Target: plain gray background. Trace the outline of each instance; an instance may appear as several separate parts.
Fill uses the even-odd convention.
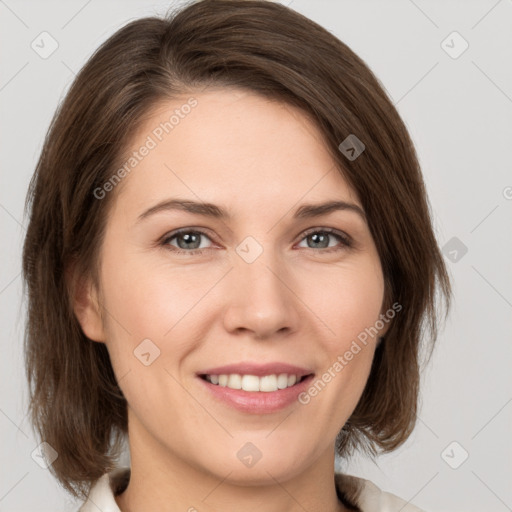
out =
[[[392,454],[381,457],[376,465],[360,457],[342,465],[344,471],[363,477],[431,512],[512,511],[512,446],[511,322],[512,304],[512,169],[510,161],[512,134],[512,4],[511,0],[453,1],[398,0],[394,1],[281,1],[324,26],[362,57],[382,82],[410,130],[422,164],[434,216],[437,235],[453,280],[455,297],[453,311],[439,338],[435,355],[423,374],[422,403],[415,432],[404,446]],[[145,15],[164,14],[171,1],[47,1],[0,0],[0,68],[1,156],[0,219],[2,247],[0,274],[1,349],[0,370],[2,381],[0,410],[1,448],[0,511],[74,511],[78,508],[48,472],[30,457],[38,445],[26,418],[26,391],[22,347],[24,304],[21,293],[20,258],[26,221],[23,217],[24,198],[52,115],[76,73],[99,44],[128,21]],[[47,31],[59,47],[44,59],[30,45],[46,37],[45,48],[51,50],[51,39],[41,33]]]

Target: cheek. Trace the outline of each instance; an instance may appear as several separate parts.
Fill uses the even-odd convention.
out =
[[[384,290],[383,280],[379,265],[370,264],[356,269],[345,269],[334,274],[339,281],[334,285],[331,280],[323,278],[324,292],[316,294],[316,305],[323,313],[318,315],[328,327],[327,334],[320,338],[319,353],[323,354],[322,369],[300,400],[304,405],[314,407],[315,414],[309,413],[310,420],[316,428],[331,431],[333,436],[349,418],[358,403],[367,381],[374,355],[378,334],[375,327],[380,315]],[[321,419],[317,421],[314,417],[329,418],[329,426],[327,430]]]
[[[347,346],[361,334],[366,332],[377,323],[382,306],[384,293],[384,283],[380,265],[376,264],[371,259],[363,265],[335,268],[324,274],[318,274],[314,280],[314,288],[310,284],[309,292],[304,290],[304,295],[311,304],[311,309],[316,313],[326,328],[325,340],[329,345],[329,351],[336,351],[345,350]]]
[[[125,339],[128,331],[134,343],[137,339],[152,338],[163,341],[172,335],[172,331],[182,322],[188,323],[196,308],[200,309],[199,304],[201,300],[218,279],[215,273],[194,272],[192,266],[182,268],[159,264],[148,269],[146,265],[142,265],[143,258],[127,259],[106,276],[106,290],[105,299],[116,322],[110,317],[110,325]],[[119,327],[124,327],[124,333]]]
[[[214,321],[214,307],[209,292],[219,282],[226,269],[211,269],[207,271],[199,271],[192,265],[173,266],[160,263],[151,265],[149,269],[144,257],[127,255],[122,263],[109,265],[105,261],[104,283],[106,314],[107,345],[114,371],[127,398],[131,396],[131,403],[139,403],[138,396],[157,396],[156,390],[162,386],[169,393],[179,396],[180,388],[174,388],[174,381],[166,374],[165,369],[178,376],[181,369],[181,363],[187,360],[187,355],[196,348],[205,335],[205,330],[208,324],[205,320],[206,316]],[[143,399],[139,407],[147,407],[147,399]],[[136,382],[135,389],[125,388]],[[129,378],[122,378],[129,373]]]
[[[139,417],[151,417],[154,405],[168,402],[170,396],[183,397],[182,389],[166,371],[177,377],[176,368],[194,347],[196,336],[193,331],[198,322],[200,311],[199,302],[218,277],[193,274],[191,265],[189,272],[167,266],[153,266],[150,270],[140,262],[144,258],[126,257],[123,262],[115,265],[106,265],[103,278],[107,338],[107,345],[113,368],[123,393]],[[181,403],[179,398],[174,399]]]

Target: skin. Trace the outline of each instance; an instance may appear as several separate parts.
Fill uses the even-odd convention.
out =
[[[194,94],[199,104],[118,184],[101,251],[101,290],[86,284],[76,296],[75,310],[85,334],[92,340],[106,344],[120,386],[128,402],[129,434],[132,475],[127,490],[115,499],[122,512],[142,510],[180,511],[344,511],[334,488],[334,438],[354,410],[368,378],[377,340],[375,336],[306,406],[296,402],[282,411],[257,415],[241,412],[215,400],[195,374],[200,370],[240,361],[285,362],[313,369],[317,377],[322,375],[366,328],[375,324],[383,310],[384,280],[376,247],[364,218],[349,209],[310,219],[293,219],[293,213],[300,205],[336,199],[362,206],[356,194],[338,172],[318,129],[300,110],[234,88],[210,90]],[[229,210],[233,219],[225,221],[176,210],[162,211],[137,222],[139,214],[170,197],[215,203]],[[155,128],[187,101],[188,96],[160,104],[133,139],[133,151],[141,147]],[[333,228],[352,237],[351,247],[331,235],[320,245],[303,232],[312,228]],[[248,235],[257,240],[263,251],[253,263],[247,263],[235,250]],[[133,353],[144,339],[150,339],[161,354],[147,367]],[[158,245],[163,236],[184,227],[206,231],[197,244],[179,237]],[[263,454],[255,465],[247,468],[237,457],[238,450],[249,441]],[[200,245],[203,254],[178,254],[171,249],[193,250]]]

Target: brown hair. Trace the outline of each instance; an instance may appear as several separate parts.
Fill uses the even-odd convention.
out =
[[[127,402],[118,386],[105,344],[88,341],[73,312],[73,300],[77,276],[91,276],[98,286],[98,258],[109,210],[116,196],[114,192],[99,201],[92,192],[106,182],[121,163],[124,150],[149,112],[163,101],[210,86],[242,88],[297,107],[315,120],[342,174],[362,201],[384,272],[386,305],[396,302],[403,308],[391,323],[385,339],[376,349],[369,379],[358,405],[336,439],[337,454],[348,457],[357,447],[374,456],[380,451],[392,451],[406,440],[415,426],[420,377],[420,347],[432,348],[437,334],[437,290],[450,306],[450,282],[432,228],[427,197],[415,150],[402,120],[380,84],[364,62],[332,34],[309,19],[277,2],[244,0],[202,0],[183,7],[163,18],[149,17],[130,22],[101,45],[82,68],[52,120],[29,190],[25,207],[31,211],[23,252],[24,285],[28,287],[28,311],[25,338],[25,363],[30,392],[30,415],[39,435],[59,453],[50,469],[70,493],[85,498],[94,480],[113,468],[127,431]],[[337,147],[352,133],[365,144],[365,151],[356,159],[348,159]],[[73,264],[72,280],[66,278]]]

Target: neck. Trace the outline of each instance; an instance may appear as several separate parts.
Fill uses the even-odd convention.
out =
[[[231,468],[215,474],[200,466],[193,466],[178,455],[161,446],[152,446],[151,436],[144,437],[140,430],[136,435],[130,435],[131,473],[129,484],[124,492],[115,498],[121,512],[133,512],[141,510],[158,510],[162,512],[186,511],[191,512],[233,512],[241,510],[251,510],[257,504],[259,509],[269,512],[321,512],[349,512],[338,498],[334,480],[334,448],[317,457],[310,466],[303,471],[295,474],[281,474],[278,467],[273,471],[267,467],[257,472],[256,466],[251,468],[250,479],[240,479]]]

